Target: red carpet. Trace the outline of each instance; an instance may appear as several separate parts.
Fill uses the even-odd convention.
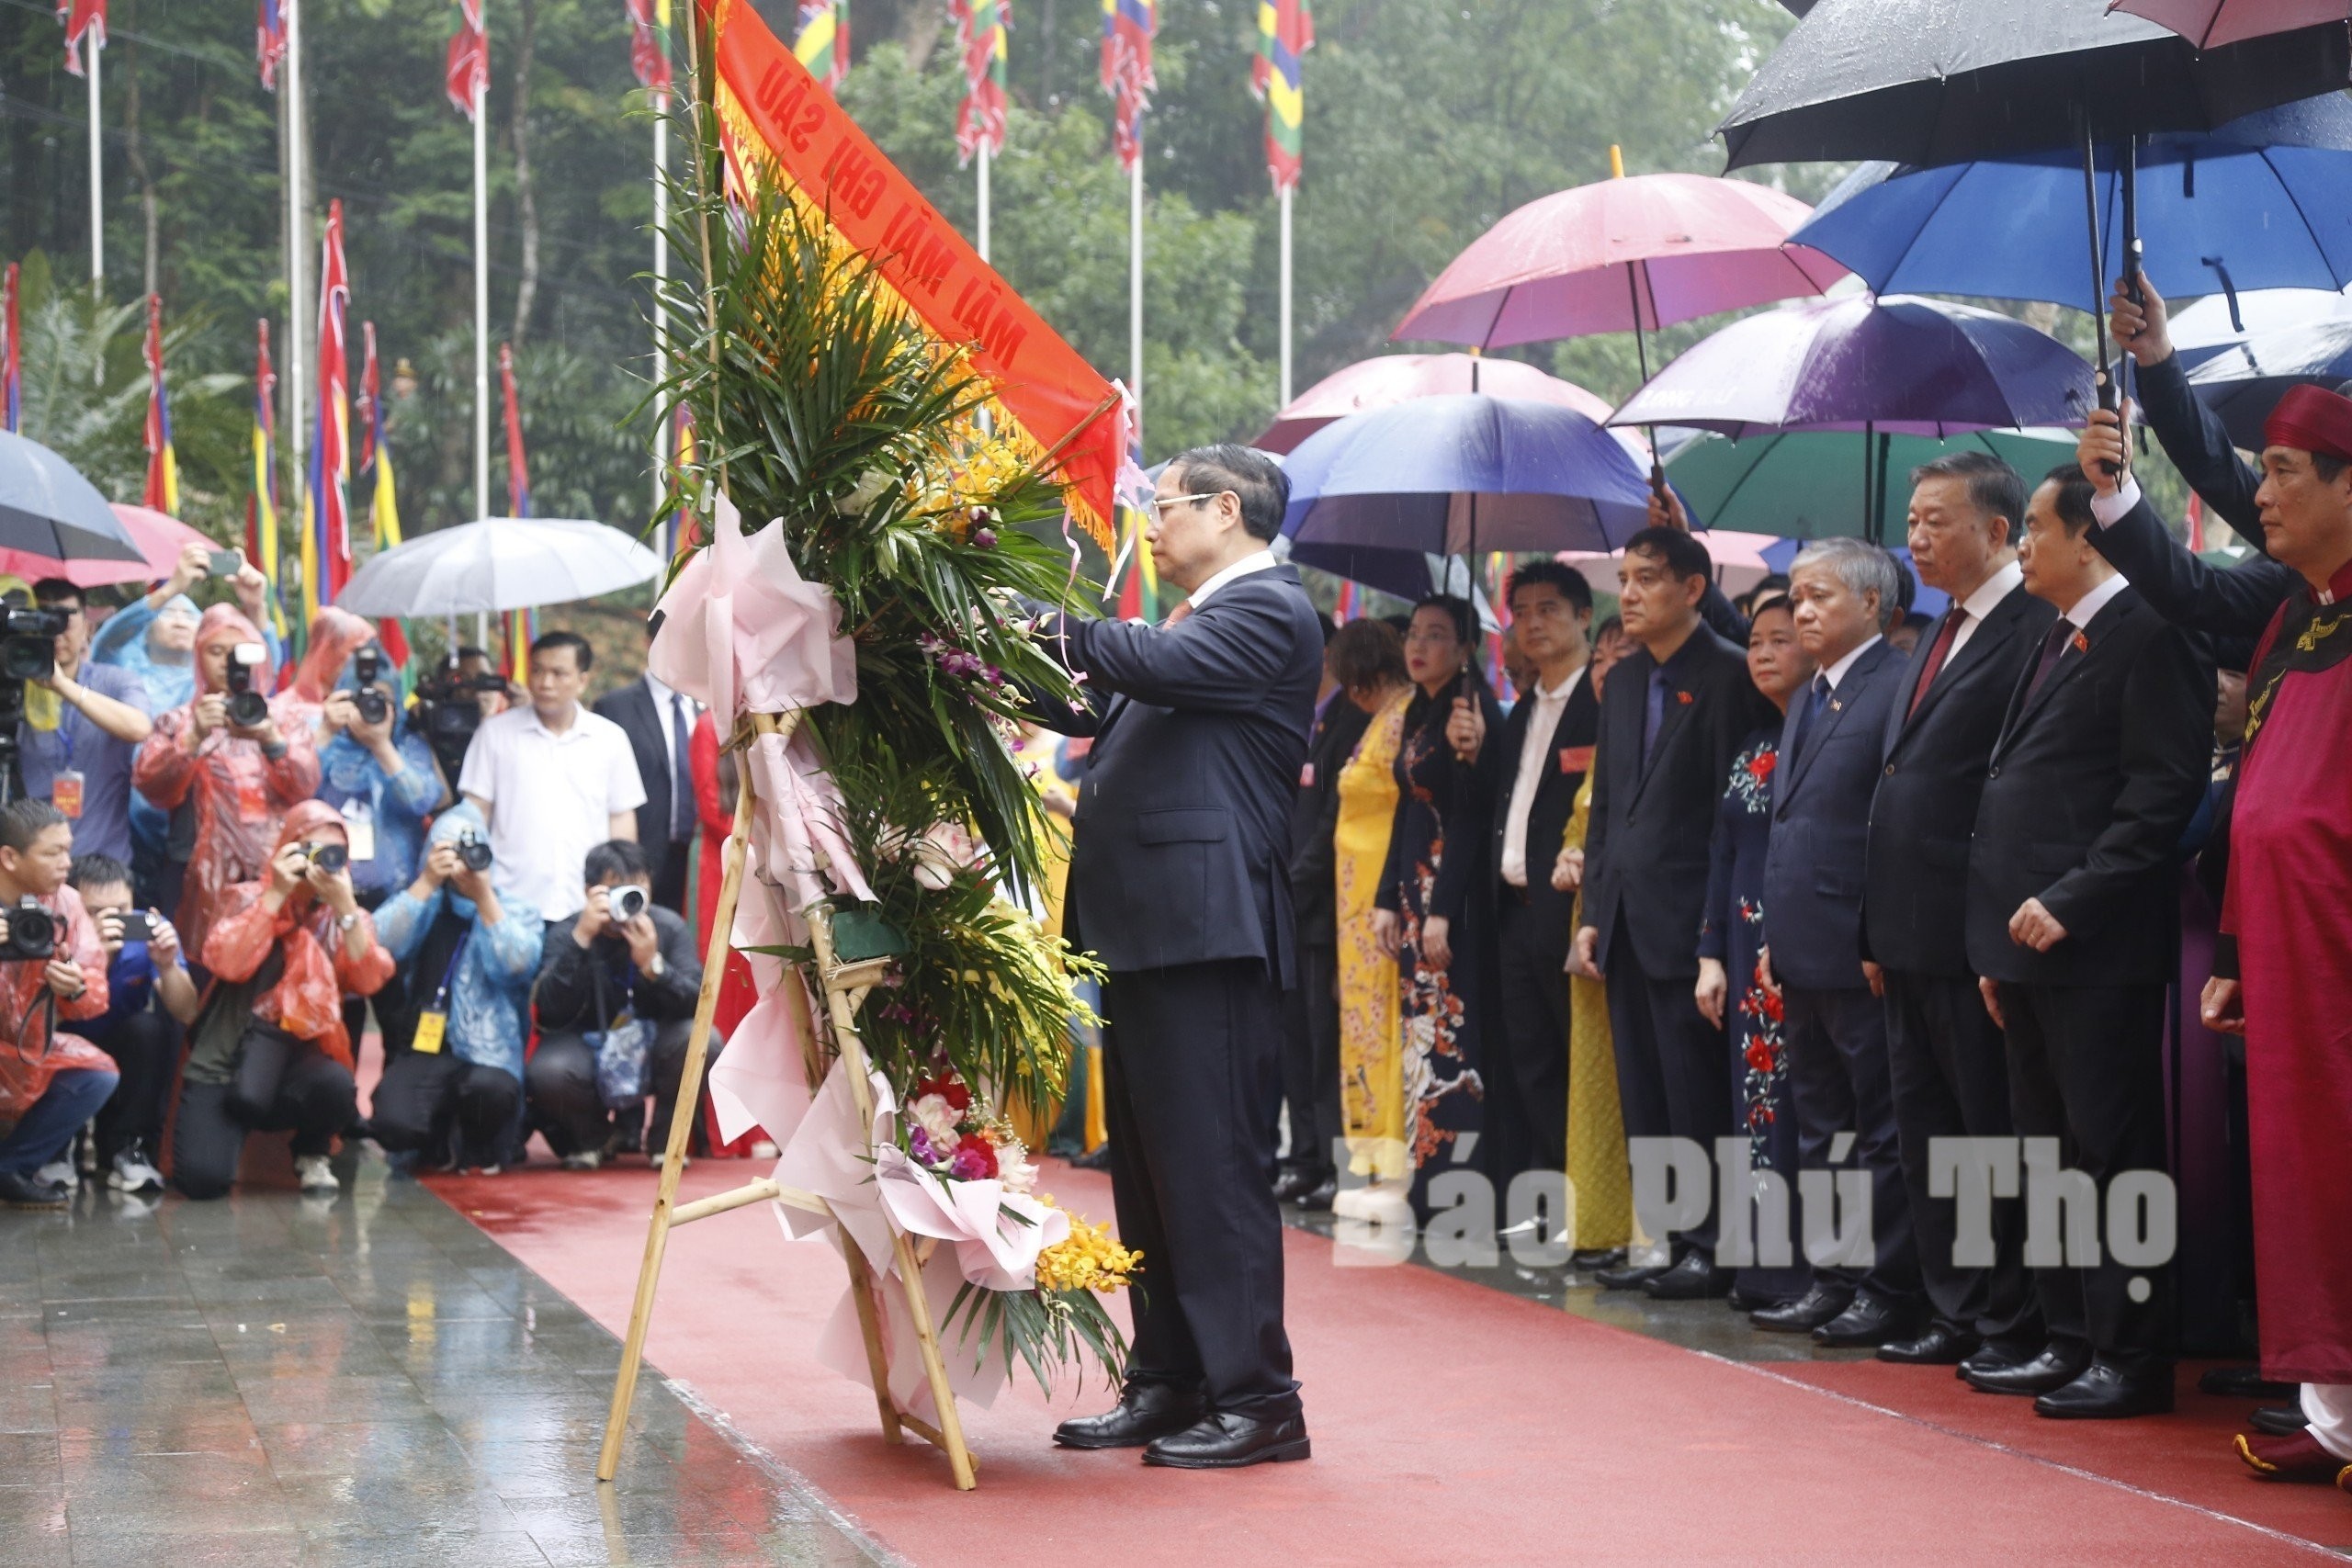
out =
[[[1048,1444],[1054,1420],[1106,1403],[1099,1386],[1047,1404],[1028,1382],[965,1418],[982,1468],[977,1494],[954,1493],[942,1458],[922,1446],[893,1450],[878,1438],[870,1392],[815,1365],[805,1348],[839,1297],[842,1267],[829,1247],[787,1244],[766,1213],[722,1215],[673,1234],[648,1355],[920,1568],[990,1559],[1135,1564],[1470,1563],[2290,1563],[2320,1560],[2306,1540],[2352,1543],[2352,1502],[2331,1489],[2278,1487],[2241,1478],[2222,1438],[2234,1409],[2086,1429],[2035,1419],[2023,1403],[1971,1395],[1943,1371],[1828,1363],[1770,1371],[1697,1354],[1417,1268],[1341,1268],[1320,1238],[1288,1232],[1289,1320],[1317,1451],[1312,1461],[1219,1475],[1146,1471],[1131,1453],[1068,1454]],[[635,1166],[585,1177],[545,1169],[432,1184],[525,1262],[618,1333],[625,1325],[652,1185]],[[1054,1164],[1046,1182],[1069,1207],[1106,1217],[1107,1182]],[[687,1173],[687,1197],[726,1190],[760,1173],[751,1162],[703,1162]]]

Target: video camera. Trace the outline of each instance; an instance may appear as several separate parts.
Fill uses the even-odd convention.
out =
[[[15,907],[3,910],[8,931],[5,941],[0,941],[0,963],[49,960],[56,952],[57,922],[55,917],[32,896],[25,894]]]
[[[254,673],[267,660],[266,649],[260,643],[239,643],[231,648],[226,674],[228,716],[232,725],[241,728],[252,729],[266,722],[270,716],[267,697],[254,688]]]
[[[461,773],[467,750],[482,717],[478,694],[489,692],[505,693],[508,683],[494,672],[463,675],[454,660],[417,688],[413,727],[422,732],[447,776],[454,780]]]
[[[66,630],[70,616],[64,612],[23,607],[15,604],[0,604],[0,801],[14,800],[23,793],[17,750],[18,728],[26,715],[26,682],[48,678],[55,670],[55,638]]]
[[[361,650],[354,658],[355,689],[349,694],[362,721],[371,727],[383,724],[390,716],[391,709],[390,699],[375,686],[383,675],[383,654],[371,646]]]

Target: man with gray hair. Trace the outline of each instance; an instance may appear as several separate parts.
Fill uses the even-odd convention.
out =
[[[1896,609],[1901,579],[1885,551],[1853,538],[1830,538],[1806,546],[1792,566],[1790,592],[1799,643],[1818,667],[1814,682],[1790,705],[1771,786],[1770,825],[1763,887],[1765,967],[1781,987],[1789,1078],[1802,1171],[1849,1168],[1864,1172],[1871,1186],[1871,1246],[1814,1259],[1813,1287],[1796,1301],[1751,1314],[1758,1327],[1811,1334],[1825,1348],[1873,1348],[1913,1332],[1918,1313],[1918,1272],[1906,1207],[1890,1088],[1884,1015],[1863,970],[1860,931],[1870,807],[1881,773],[1883,738],[1905,662],[1883,636]],[[1807,1213],[1806,1236],[1826,1233],[1826,1215]],[[1762,1236],[1786,1235],[1785,1226],[1758,1225]],[[1744,1214],[1724,1219],[1745,1229]]]

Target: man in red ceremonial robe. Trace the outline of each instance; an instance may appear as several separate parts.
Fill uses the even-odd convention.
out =
[[[2238,1437],[2239,1453],[2260,1474],[2279,1479],[2333,1480],[2352,1493],[2352,1256],[2343,1202],[2352,1182],[2352,399],[2308,386],[2290,391],[2267,422],[2257,501],[2267,554],[2301,577],[2306,589],[2279,606],[2259,643],[2249,684],[2249,722],[2230,825],[2229,873],[2215,972],[2201,1002],[2208,1027],[2245,1034],[2262,1369],[2272,1379],[2300,1382],[2308,1427],[2288,1438]],[[2085,461],[2095,484],[2110,496],[2119,485],[2099,462]]]

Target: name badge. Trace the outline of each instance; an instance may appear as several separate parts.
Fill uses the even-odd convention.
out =
[[[446,1012],[427,1010],[419,1014],[412,1045],[413,1049],[421,1054],[440,1054],[444,1046],[447,1020]]]
[[[376,831],[371,807],[368,802],[355,798],[345,803],[341,808],[347,839],[349,858],[353,861],[371,862],[376,856]]]
[[[78,819],[84,809],[84,774],[78,771],[69,769],[58,772],[53,777],[51,802],[57,810],[70,819]]]
[[[1592,745],[1577,747],[1565,747],[1558,750],[1558,767],[1561,774],[1569,775],[1589,772],[1593,759],[1595,749]]]

